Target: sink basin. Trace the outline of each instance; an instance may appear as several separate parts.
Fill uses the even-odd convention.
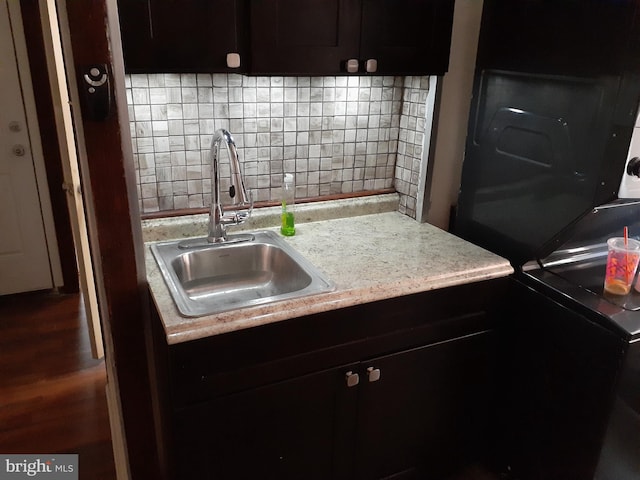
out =
[[[288,299],[331,291],[335,286],[321,272],[274,232],[265,231],[251,234],[252,240],[234,243],[210,244],[204,239],[186,242],[182,240],[155,243],[150,247],[180,313],[186,316],[198,316],[211,314]]]

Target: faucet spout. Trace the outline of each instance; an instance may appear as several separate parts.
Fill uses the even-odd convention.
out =
[[[241,172],[238,154],[235,142],[229,132],[224,129],[219,129],[214,134],[211,145],[210,153],[212,188],[208,235],[207,239],[209,243],[219,243],[228,241],[226,227],[230,225],[239,225],[250,217],[253,206],[253,201],[246,191]],[[228,193],[232,200],[230,206],[232,211],[226,212],[222,204],[220,191],[221,187],[219,154],[221,145],[224,145],[228,155],[231,172],[231,180]]]

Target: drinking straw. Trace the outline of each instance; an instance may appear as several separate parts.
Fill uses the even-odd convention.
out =
[[[629,270],[628,265],[629,267],[628,254],[628,227],[624,225],[623,235],[624,239],[625,253],[625,267],[624,265],[625,277],[626,283],[629,284],[630,282],[628,276],[629,278]]]

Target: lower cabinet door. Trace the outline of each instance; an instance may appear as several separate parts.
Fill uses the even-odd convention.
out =
[[[485,332],[374,358],[213,399],[203,403],[175,410],[173,417],[173,478],[183,480],[193,479],[238,480],[361,480],[442,478],[473,461],[487,439],[492,381],[493,333]]]
[[[336,478],[351,478],[351,460],[348,446],[352,445],[357,389],[347,385],[345,373],[356,368],[347,366],[324,371],[223,397],[198,405],[179,410],[174,417],[173,432],[173,449],[176,454],[173,477],[177,479],[255,480],[259,479],[326,480]]]
[[[376,358],[363,362],[360,371],[365,372],[361,382],[358,400],[356,478],[363,480],[381,479],[389,477],[396,479],[415,479],[440,478],[472,461],[482,444],[488,419],[489,397],[491,390],[491,358],[493,335],[490,331],[457,339]]]

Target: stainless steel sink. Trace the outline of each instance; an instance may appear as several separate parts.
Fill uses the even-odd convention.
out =
[[[151,249],[178,309],[184,316],[199,316],[331,291],[335,285],[275,232],[265,231],[253,233],[253,240],[234,243],[210,244],[204,239],[187,242],[178,240],[153,244]]]

